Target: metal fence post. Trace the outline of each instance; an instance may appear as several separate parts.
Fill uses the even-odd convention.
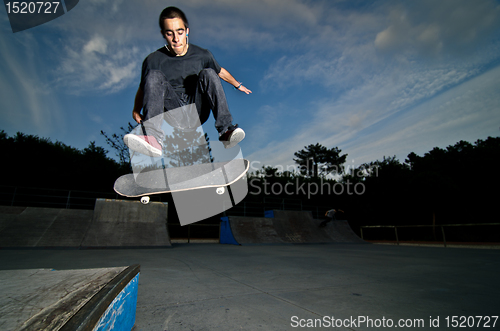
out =
[[[394,225],[395,233],[396,237],[397,245],[399,245],[399,240],[397,231],[397,227],[395,226]]]
[[[447,247],[445,236],[444,228],[442,225],[441,228],[443,237],[444,247]]]
[[[68,193],[67,201],[66,205],[66,209],[69,209],[70,203],[70,201],[71,189]]]

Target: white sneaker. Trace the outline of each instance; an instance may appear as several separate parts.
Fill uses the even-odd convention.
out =
[[[219,141],[223,143],[225,148],[231,148],[235,146],[245,138],[245,133],[237,124],[233,126],[230,126],[226,132],[219,137]]]
[[[139,153],[149,156],[156,157],[162,157],[162,146],[158,142],[153,136],[149,136],[130,134],[126,134],[123,139],[125,144],[132,150]]]

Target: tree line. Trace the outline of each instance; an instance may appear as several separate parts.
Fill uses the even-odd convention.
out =
[[[344,165],[347,155],[337,148],[329,149],[319,144],[307,146],[295,154],[295,161],[299,166],[296,171],[281,171],[277,168],[266,166],[250,175],[250,189],[261,194],[270,193],[285,198],[292,192],[296,193],[295,197],[346,211],[345,216],[354,227],[365,225],[418,225],[494,223],[498,221],[495,202],[498,198],[497,188],[500,181],[496,173],[496,168],[500,162],[500,137],[489,137],[484,140],[477,140],[474,144],[464,141],[460,141],[445,148],[435,148],[421,156],[411,152],[403,162],[392,156],[349,168]],[[467,232],[468,239],[475,238],[479,241],[485,241],[485,236],[491,241],[499,241],[494,234],[498,228],[485,228],[471,227],[466,230],[448,229],[446,231]],[[392,229],[389,237],[395,237]],[[457,240],[463,233],[456,236]]]
[[[3,129],[0,133],[0,147],[3,157],[0,165],[3,177],[2,186],[14,186],[94,191],[112,191],[114,182],[118,176],[129,172],[129,166],[124,163],[120,163],[107,156],[108,151],[98,145],[93,141],[85,148],[81,150],[67,145],[59,141],[53,142],[47,138],[42,138],[35,135],[28,135],[19,132],[12,136],[8,136]]]
[[[460,141],[445,148],[435,148],[421,156],[411,152],[403,162],[392,156],[353,167],[345,166],[347,156],[337,147],[328,148],[319,144],[306,146],[294,154],[296,166],[293,170],[265,166],[248,174],[249,193],[245,201],[256,201],[268,196],[290,199],[301,199],[307,204],[323,205],[327,208],[339,208],[345,211],[345,217],[355,227],[361,225],[385,225],[472,223],[490,223],[498,221],[495,210],[499,180],[495,170],[500,160],[500,137],[489,137],[484,140],[478,140],[474,143]],[[2,172],[4,176],[2,185],[113,192],[113,182],[120,176],[130,172],[128,151],[122,144],[122,134],[108,136],[103,132],[108,144],[117,154],[118,161],[107,156],[108,151],[92,142],[82,150],[71,147],[59,141],[53,142],[46,138],[20,133],[10,137],[2,130],[0,134],[0,146],[3,155]]]

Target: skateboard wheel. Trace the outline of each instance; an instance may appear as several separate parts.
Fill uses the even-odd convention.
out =
[[[150,197],[148,196],[142,196],[140,200],[142,204],[148,204],[150,201]]]
[[[221,195],[224,194],[225,190],[225,188],[223,187],[218,187],[216,190],[217,194]]]

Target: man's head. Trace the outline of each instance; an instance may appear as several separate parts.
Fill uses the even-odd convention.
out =
[[[182,20],[186,29],[190,28],[189,27],[189,24],[187,19],[185,15],[179,8],[173,7],[168,7],[163,10],[161,14],[160,13],[159,24],[162,31],[164,28],[164,21],[165,19],[169,19],[178,18]]]
[[[165,39],[169,47],[169,50],[179,56],[184,54],[187,50],[188,45],[187,36],[189,34],[188,21],[184,13],[179,9],[175,7],[166,7],[162,12],[159,19],[159,23],[161,30],[162,35]]]

